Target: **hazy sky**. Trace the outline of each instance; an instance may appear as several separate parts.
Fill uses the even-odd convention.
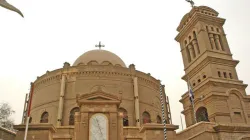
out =
[[[0,23],[1,27],[0,34],[0,102],[4,101],[9,102],[16,112],[13,117],[18,125],[21,121],[25,93],[29,93],[30,82],[34,81],[36,77],[44,74],[47,70],[51,71],[62,67],[64,62],[66,61],[72,64],[81,54],[91,49],[95,49],[94,45],[101,41],[106,45],[105,49],[115,53],[123,59],[127,66],[132,63],[136,64],[136,69],[150,74],[156,78],[162,80],[162,84],[166,84],[166,92],[170,99],[173,123],[179,125],[180,123],[180,113],[183,109],[181,103],[179,103],[181,96],[187,89],[185,82],[181,78],[184,74],[181,54],[179,45],[174,39],[177,34],[176,28],[182,18],[191,8],[189,4],[183,0],[174,0],[170,1],[164,0],[65,0],[7,0],[12,4],[19,8],[23,13],[25,17],[24,19],[17,14],[0,7]],[[245,84],[250,83],[250,68],[249,64],[250,40],[250,4],[250,0],[195,0],[196,5],[205,5],[211,7],[219,12],[221,17],[227,19],[225,26],[224,26],[230,46],[234,58],[241,61],[237,67],[239,79],[243,80]],[[250,92],[249,87],[246,92]]]

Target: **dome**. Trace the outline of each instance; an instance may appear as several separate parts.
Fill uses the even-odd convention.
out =
[[[76,59],[76,60],[73,65],[74,66],[76,66],[80,64],[84,64],[86,65],[92,62],[95,64],[100,64],[98,65],[106,64],[110,64],[110,63],[115,66],[127,67],[123,61],[120,57],[113,53],[105,50],[97,49],[98,50],[93,50],[86,52]]]

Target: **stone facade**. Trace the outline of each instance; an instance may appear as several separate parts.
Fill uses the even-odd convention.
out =
[[[31,118],[28,136],[28,140],[38,139],[49,140],[92,140],[96,137],[108,140],[164,140],[164,127],[166,130],[167,140],[246,140],[250,139],[250,128],[249,124],[250,108],[250,96],[246,94],[245,89],[248,86],[238,79],[237,73],[235,68],[239,61],[233,59],[227,41],[223,27],[225,19],[219,18],[217,12],[211,8],[204,6],[193,7],[191,11],[184,16],[177,29],[179,33],[176,38],[180,45],[183,59],[185,74],[182,78],[191,85],[194,93],[194,109],[190,102],[188,92],[183,95],[180,101],[183,105],[186,124],[187,128],[179,133],[174,132],[179,127],[171,123],[171,115],[167,97],[163,88],[163,96],[160,95],[160,81],[151,76],[135,69],[133,63],[127,68],[124,62],[117,56],[110,52],[102,50],[93,50],[86,53],[79,57],[71,67],[69,63],[64,64],[63,68],[52,71],[48,71],[34,82],[34,91],[31,109]],[[25,126],[23,124],[15,126],[18,131],[16,138],[18,140],[23,138]],[[162,115],[166,116],[165,127],[164,125]]]
[[[0,140],[15,140],[16,134],[16,132],[14,132],[2,127],[0,127]]]
[[[246,94],[245,89],[248,86],[238,79],[236,67],[239,61],[233,59],[223,27],[225,19],[218,17],[218,12],[211,8],[204,6],[191,8],[193,9],[183,17],[180,24],[177,29],[179,33],[175,39],[180,43],[181,51],[183,59],[185,74],[182,79],[189,83],[192,88],[194,96],[194,109],[190,101],[188,92],[183,95],[180,101],[183,105],[184,109],[182,113],[185,115],[187,129],[177,134],[177,139],[194,140],[206,139],[221,140],[231,140],[250,139],[249,134],[250,129],[249,125],[250,107],[250,96]],[[197,124],[196,122],[202,122]]]

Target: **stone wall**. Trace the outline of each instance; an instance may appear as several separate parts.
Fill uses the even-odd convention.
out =
[[[0,140],[14,140],[15,139],[16,133],[12,131],[6,129],[2,127],[0,127]]]

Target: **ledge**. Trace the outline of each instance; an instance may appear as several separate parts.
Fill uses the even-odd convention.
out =
[[[146,124],[142,125],[142,126],[139,131],[141,133],[142,133],[147,130],[163,130],[164,129],[164,125],[162,124],[153,123],[150,123]],[[180,127],[178,125],[166,124],[167,131],[174,131],[178,129]]]
[[[0,126],[0,130],[1,130],[7,133],[14,135],[16,135],[16,132],[12,131]]]
[[[49,130],[53,132],[56,132],[56,129],[53,124],[44,124],[40,123],[42,124],[29,124],[29,125],[28,129],[31,130]],[[17,129],[19,131],[25,131],[26,125],[22,125],[24,124],[20,125],[14,125],[14,129]]]
[[[217,125],[213,127],[216,132],[223,132],[227,131],[228,132],[243,131],[250,131],[250,126],[245,124],[217,124]]]

